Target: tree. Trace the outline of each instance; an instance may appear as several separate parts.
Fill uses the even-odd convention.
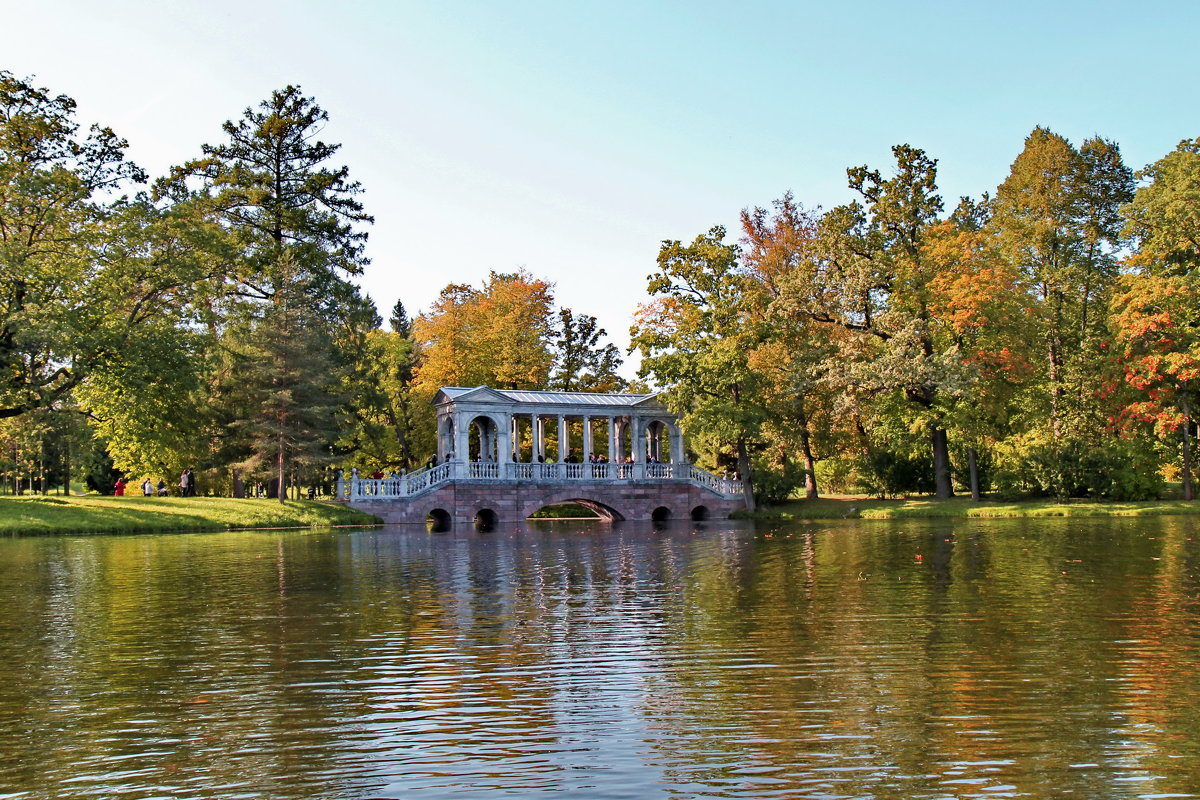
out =
[[[482,289],[453,283],[444,289],[431,309],[415,321],[412,334],[423,355],[415,377],[422,397],[431,398],[440,387],[488,385],[500,388],[545,388],[554,361],[550,347],[553,298],[550,285],[523,272],[499,273],[492,271]]]
[[[1200,275],[1165,275],[1148,272],[1126,276],[1113,300],[1113,318],[1126,382],[1136,393],[1134,401],[1125,407],[1127,421],[1151,423],[1158,437],[1181,436],[1183,498],[1193,500],[1193,446],[1190,435],[1195,428],[1194,396],[1200,377]]]
[[[90,376],[138,366],[129,356],[130,346],[159,333],[156,325],[175,316],[186,301],[190,280],[154,250],[152,230],[158,223],[152,208],[120,194],[146,178],[139,168],[125,159],[126,143],[108,128],[93,126],[81,136],[72,99],[54,95],[6,72],[0,72],[0,418],[55,406]]]
[[[335,416],[343,402],[334,392],[338,376],[333,364],[332,343],[319,321],[301,282],[289,283],[286,279],[276,289],[274,302],[268,306],[257,327],[258,356],[252,370],[257,379],[251,383],[251,392],[259,413],[240,419],[235,425],[246,432],[253,456],[241,465],[251,473],[271,470],[281,504],[286,499],[290,469],[319,467],[333,461],[332,447],[338,432]]]
[[[1195,427],[1195,394],[1200,373],[1200,261],[1200,139],[1182,141],[1175,150],[1142,171],[1138,177],[1145,181],[1122,212],[1127,221],[1125,232],[1133,238],[1137,248],[1129,260],[1130,274],[1123,277],[1112,302],[1113,326],[1125,369],[1125,382],[1137,392],[1136,400],[1125,409],[1131,419],[1151,422],[1159,436],[1170,434],[1181,436],[1183,495],[1185,500],[1193,500],[1193,444],[1190,436]]]
[[[751,448],[760,437],[760,428],[766,412],[760,403],[756,376],[749,366],[748,355],[761,340],[761,329],[749,323],[744,302],[750,285],[739,264],[740,247],[724,243],[725,230],[718,225],[686,246],[678,241],[664,241],[657,259],[658,271],[650,276],[648,291],[653,299],[639,307],[631,333],[632,347],[639,349],[643,359],[638,373],[664,387],[663,401],[680,416],[681,425],[692,433],[693,443],[712,443],[717,451],[732,447],[742,482],[746,508],[755,508]]]
[[[1175,150],[1140,172],[1138,177],[1144,182],[1130,203],[1120,210],[1126,221],[1125,233],[1134,239],[1136,252],[1131,261],[1134,266],[1167,274],[1194,274],[1200,271],[1200,138],[1181,141]]]
[[[944,392],[947,427],[965,444],[968,467],[968,484],[973,500],[981,500],[979,453],[1005,435],[1015,393],[1030,377],[1029,355],[1033,350],[1027,339],[1027,327],[1014,323],[1027,315],[1026,295],[1017,270],[1000,257],[994,236],[986,229],[991,205],[986,195],[979,202],[964,197],[950,218],[931,226],[926,238],[924,255],[934,270],[930,313],[941,336],[958,352],[961,364],[954,392]]]
[[[329,115],[296,85],[275,92],[256,109],[247,108],[238,122],[228,121],[222,126],[228,140],[216,145],[202,145],[203,156],[172,169],[169,175],[155,183],[156,197],[193,205],[201,212],[219,221],[236,245],[237,258],[226,265],[239,296],[270,300],[280,279],[281,251],[289,251],[288,261],[318,298],[326,297],[331,284],[344,275],[358,275],[369,260],[363,253],[368,234],[359,226],[374,222],[357,198],[363,190],[358,182],[350,180],[348,167],[329,168],[325,165],[341,147],[317,139]]]
[[[897,169],[890,179],[864,166],[848,169],[849,184],[864,200],[835,208],[821,217],[813,257],[787,281],[784,303],[796,314],[847,333],[833,362],[843,391],[849,396],[879,398],[880,405],[904,417],[893,425],[894,430],[924,430],[932,456],[935,492],[940,497],[950,497],[952,490],[944,403],[961,367],[958,352],[941,337],[931,310],[934,298],[930,284],[937,271],[926,255],[925,244],[943,206],[936,192],[936,162],[919,149],[900,144],[892,149]]]
[[[356,348],[360,355],[353,364],[347,389],[356,424],[341,444],[356,454],[355,461],[361,467],[382,465],[411,470],[424,460],[423,454],[432,448],[432,431],[428,429],[426,415],[422,415],[414,381],[421,354],[412,335],[412,326],[402,303],[397,301],[390,319],[391,331],[376,329],[363,331]]]
[[[363,250],[368,236],[362,226],[373,221],[357,198],[362,191],[345,166],[326,166],[341,147],[318,138],[329,115],[297,86],[288,86],[223,126],[226,142],[202,147],[203,156],[175,168],[155,185],[155,197],[168,203],[174,213],[192,219],[196,225],[215,224],[218,234],[208,251],[221,284],[210,304],[210,330],[218,347],[229,355],[224,364],[248,357],[254,368],[238,375],[249,395],[264,398],[272,410],[260,418],[227,419],[228,433],[246,432],[256,452],[244,464],[272,463],[282,498],[287,459],[312,465],[329,446],[328,424],[315,422],[334,403],[333,384],[354,354],[332,352],[339,342],[351,342],[362,318],[378,319],[373,307],[346,277],[359,273],[369,261]],[[304,360],[294,346],[297,342],[326,349]],[[216,374],[211,384],[215,388],[224,382]],[[237,341],[239,335],[256,337],[249,341]]]
[[[403,337],[410,337],[412,330],[412,323],[401,300],[397,300],[389,319],[389,323],[393,332]]]
[[[571,309],[564,308],[559,311],[559,323],[554,332],[552,344],[555,360],[548,388],[558,391],[595,391],[610,392],[621,391],[625,384],[617,372],[622,362],[620,351],[612,344],[601,345],[600,340],[607,334],[594,316],[582,315],[576,316]]]
[[[765,405],[773,412],[764,423],[763,433],[773,444],[784,487],[789,469],[789,454],[800,453],[807,499],[819,497],[816,473],[818,439],[830,440],[832,433],[832,394],[826,381],[829,371],[825,361],[832,355],[829,339],[811,320],[783,299],[787,285],[813,256],[820,215],[806,211],[789,192],[773,203],[773,213],[759,207],[741,214],[744,250],[743,264],[755,290],[747,295],[748,308],[758,307],[752,312],[762,316],[767,338],[750,356],[750,367],[761,376]]]
[[[1044,127],[1033,130],[997,192],[990,226],[1006,259],[1021,272],[1034,300],[1028,321],[1044,344],[1044,377],[1036,386],[1045,389],[1046,405],[1029,409],[1031,420],[1049,419],[1054,438],[1079,436],[1081,430],[1098,424],[1104,417],[1087,388],[1093,384],[1095,372],[1107,358],[1102,346],[1109,338],[1105,313],[1091,313],[1095,307],[1106,308],[1109,289],[1117,274],[1116,254],[1120,245],[1121,221],[1117,210],[1132,197],[1133,175],[1123,164],[1117,145],[1097,137],[1086,141],[1081,149]]]

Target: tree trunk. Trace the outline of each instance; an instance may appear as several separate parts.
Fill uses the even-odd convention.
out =
[[[243,499],[245,496],[245,488],[239,472],[237,468],[232,468],[232,494],[234,498]]]
[[[744,437],[739,437],[737,441],[738,470],[743,489],[745,508],[749,511],[754,511],[756,507],[753,492],[750,460]]]
[[[285,483],[284,464],[284,450],[281,442],[277,452],[277,464],[278,498],[281,505],[285,503],[287,487]]]
[[[1184,417],[1184,422],[1182,428],[1182,451],[1183,459],[1182,484],[1183,499],[1190,502],[1193,498],[1192,454],[1190,405],[1188,401],[1188,385],[1184,382],[1181,398],[1181,407]]]
[[[805,472],[805,479],[806,499],[813,500],[820,498],[815,475],[815,459],[813,455],[807,417],[802,411],[798,419],[800,432],[801,446],[801,451]]]
[[[1062,353],[1063,346],[1061,334],[1063,314],[1062,310],[1063,300],[1060,293],[1054,292],[1054,308],[1053,329],[1048,337],[1048,375],[1051,392],[1051,418],[1053,434],[1057,438],[1061,436],[1061,419],[1063,388],[1061,381]]]
[[[949,462],[947,433],[944,428],[934,427],[931,433],[931,441],[934,464],[935,494],[939,499],[950,499],[953,495]]]
[[[978,476],[977,459],[977,453],[975,447],[971,446],[968,450],[969,473],[971,497],[972,501],[979,502],[981,498]]]

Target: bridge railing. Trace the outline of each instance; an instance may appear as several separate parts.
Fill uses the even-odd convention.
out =
[[[719,477],[692,465],[684,463],[510,463],[450,461],[406,474],[378,479],[361,477],[354,470],[348,478],[342,473],[337,480],[336,497],[354,500],[405,499],[420,495],[452,480],[479,482],[559,482],[602,483],[642,481],[687,481],[728,497],[739,495],[743,489],[739,481]]]

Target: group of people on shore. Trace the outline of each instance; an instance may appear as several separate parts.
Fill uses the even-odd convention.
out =
[[[158,496],[162,497],[169,495],[168,486],[165,480],[161,478],[155,483],[150,477],[146,477],[140,485],[143,496],[148,497]],[[187,468],[180,475],[179,487],[181,496],[186,497],[194,497],[196,493],[196,480],[193,468]],[[129,483],[123,475],[115,481],[113,494],[117,497],[125,496]]]

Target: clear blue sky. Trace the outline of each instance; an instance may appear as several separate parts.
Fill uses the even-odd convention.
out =
[[[596,316],[621,346],[662,239],[688,239],[718,223],[735,232],[739,209],[769,203],[790,188],[805,205],[829,207],[850,199],[844,169],[860,163],[887,170],[892,144],[911,143],[939,159],[940,185],[950,207],[959,195],[995,190],[1034,125],[1045,125],[1077,142],[1096,133],[1119,142],[1129,164],[1140,168],[1200,131],[1196,60],[1200,5],[1193,2],[742,2],[738,3],[529,0],[395,2],[56,0],[0,0],[6,27],[0,67],[77,99],[81,121],[107,124],[129,140],[131,157],[156,176],[220,138],[220,124],[288,83],[299,84],[331,113],[325,139],[344,144],[339,156],[365,188],[364,203],[375,216],[363,284],[385,317],[398,297],[415,315],[449,282],[478,284],[489,271],[521,267],[556,283],[559,303]]]

